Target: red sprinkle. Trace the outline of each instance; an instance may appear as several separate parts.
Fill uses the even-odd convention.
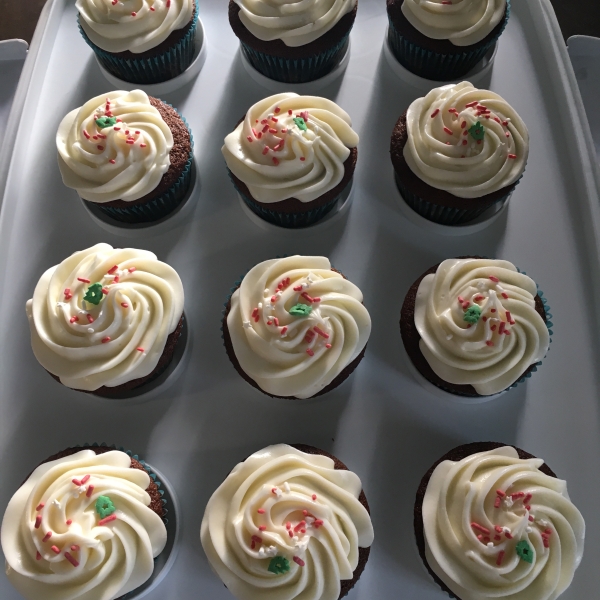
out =
[[[281,335],[284,335],[287,331],[288,330],[287,326],[284,326],[281,330]]]
[[[295,562],[301,567],[305,566],[305,562],[300,558],[294,555],[293,560]]]
[[[313,303],[313,298],[312,298],[305,292],[304,292],[300,294],[301,296],[302,297],[306,299],[309,303]]]
[[[501,498],[500,497],[496,497],[494,505],[494,508],[500,508],[501,500]]]
[[[71,521],[70,519],[66,521],[66,525],[69,526],[72,524],[72,519]]]
[[[260,514],[265,514],[265,510],[261,508],[256,511]]]
[[[116,161],[113,159],[109,159],[109,162],[112,164],[116,164]]]
[[[134,17],[138,15],[137,14],[136,12],[132,12],[131,15],[132,16]]]
[[[259,530],[262,531],[266,530],[266,526],[262,525],[263,526],[259,526]]]
[[[42,542],[45,542],[49,540],[52,536],[52,532],[50,530],[44,537],[42,540]]]
[[[279,161],[277,157],[272,157],[272,160],[273,162],[276,166],[279,165]]]
[[[314,356],[314,353],[312,349],[308,348],[307,350],[306,348],[306,352],[310,357]]]
[[[330,338],[329,337],[329,334],[326,333],[319,328],[319,327],[316,326],[312,328],[317,334],[326,339]]]
[[[86,314],[86,317],[88,321],[90,324],[94,322],[94,319],[92,315],[88,314]]]
[[[465,105],[466,108],[470,108],[476,106],[478,103],[478,101],[474,101]]]
[[[39,552],[38,550],[36,553],[36,560],[41,560],[42,557],[40,553]]]
[[[94,486],[93,485],[89,485],[86,493],[86,497],[90,498],[93,492],[94,488]]]
[[[115,514],[111,514],[98,522],[98,526],[102,526],[117,519],[117,517]]]
[[[497,283],[499,282],[499,279],[497,277],[493,276],[489,276],[489,278],[492,282]]]
[[[496,494],[502,498],[503,498],[507,495],[502,490],[498,489],[497,491],[496,489]]]
[[[294,535],[292,531],[290,530],[288,533],[290,538],[293,538]]]
[[[491,347],[492,346],[495,344],[491,341],[489,339],[487,342],[486,340],[486,345]]]
[[[60,553],[60,549],[55,545],[53,545],[52,547],[51,545],[51,549],[55,554],[59,554]]]
[[[273,128],[269,128],[269,133],[274,134],[276,134],[278,132],[277,129]]]
[[[90,478],[90,475],[85,475],[81,480],[81,485],[85,485]]]
[[[300,157],[300,161],[305,161],[305,157]]]
[[[269,152],[269,147],[267,146],[266,145],[263,149],[262,154],[265,155]]]
[[[65,552],[64,556],[74,567],[78,567],[79,566],[79,562],[68,552]]]
[[[43,509],[45,505],[43,502],[41,503],[36,507],[36,511],[39,511]]]
[[[103,151],[104,149],[105,148],[101,145],[98,145],[97,148],[98,150]]]
[[[72,483],[77,486],[81,486],[82,484],[81,480],[74,478],[73,480],[72,478]]]
[[[128,308],[129,304],[128,306],[128,303],[123,302],[122,304],[121,302],[121,306],[124,308]]]
[[[78,277],[77,280],[84,283],[91,283],[91,281],[89,279],[81,277]]]
[[[251,136],[247,136],[247,140],[250,142],[253,142],[253,138]]]
[[[132,273],[133,272],[136,270],[136,267],[132,267],[128,269],[128,272]]]
[[[102,338],[101,342],[104,343],[106,343],[112,340],[111,339],[109,336],[105,336],[107,337]]]
[[[108,288],[104,287],[103,286],[102,290],[101,290],[104,295],[108,295],[109,292]]]
[[[135,349],[140,352],[144,352],[144,349],[142,347],[139,347]]]
[[[79,321],[79,318],[76,316],[72,316],[70,319],[70,323],[73,323]]]
[[[315,501],[317,500],[317,495],[315,494],[312,495],[312,500]]]
[[[549,542],[548,538],[544,537],[543,540],[543,544],[545,548],[549,548]]]
[[[292,115],[292,111],[290,108],[288,111],[288,115]]]
[[[512,539],[513,537],[511,533],[507,532],[505,532],[505,535],[507,539]]]
[[[513,154],[508,154],[508,158],[511,159],[516,159],[517,157],[517,155]]]
[[[534,521],[534,518],[530,515],[528,518],[529,521],[532,522]]]
[[[333,346],[329,343],[328,343],[324,346],[328,349],[329,349]]]
[[[290,530],[292,526],[291,522],[288,521],[286,524],[286,529],[289,530]]]
[[[495,308],[494,308],[490,309],[491,314],[492,313],[496,313],[497,312]]]
[[[465,128],[467,124],[466,121],[463,121],[461,124],[461,128],[463,129]]]
[[[448,127],[444,127],[444,131],[448,134],[451,135],[453,134],[452,129],[451,131]]]
[[[497,558],[496,564],[499,566],[501,565],[505,554],[505,551],[500,551]]]
[[[320,519],[316,519],[314,523],[315,528],[317,528],[317,529],[324,524],[324,521]]]
[[[120,279],[119,276],[115,276],[113,280],[113,283],[118,283]]]
[[[436,108],[432,114],[431,113],[431,118],[435,118],[439,113],[440,111],[439,107],[437,110]]]
[[[479,523],[472,522],[471,525],[471,527],[482,532],[483,534],[488,535],[490,534],[490,530],[478,524]]]
[[[467,143],[468,143],[466,139],[463,139],[462,141],[462,145],[467,145]]]
[[[42,521],[42,517],[41,515],[37,515],[36,517],[35,524],[35,529],[39,529],[40,526]]]
[[[506,292],[502,292],[501,295],[503,298],[508,299],[509,296],[508,295]]]
[[[278,113],[279,113],[281,109],[279,107],[275,107],[274,111],[276,115]]]

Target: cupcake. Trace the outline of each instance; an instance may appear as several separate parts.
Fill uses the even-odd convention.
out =
[[[199,11],[194,0],[108,0],[100,2],[96,0],[77,0],[79,28],[84,39],[94,52],[99,62],[109,73],[124,81],[137,84],[154,84],[170,80],[185,71],[193,61],[195,49],[195,36]]]
[[[336,388],[350,375],[362,360],[371,329],[371,320],[368,312],[362,303],[363,296],[359,288],[332,267],[328,259],[324,257],[293,256],[264,261],[252,268],[238,285],[227,303],[223,320],[223,334],[226,351],[236,370],[248,383],[272,397],[302,399],[319,396]]]
[[[529,151],[529,136],[527,128],[515,110],[495,92],[475,88],[469,81],[433,89],[423,98],[418,98],[398,120],[392,134],[390,150],[397,186],[407,204],[420,215],[431,221],[447,225],[465,224],[480,216],[494,205],[504,203],[517,185],[525,169]]]
[[[266,77],[286,83],[305,83],[325,76],[337,66],[346,54],[349,44],[349,35],[356,16],[357,0],[319,0],[307,3],[300,3],[289,0],[268,3],[249,0],[229,0],[229,21],[234,32],[239,39],[242,51],[252,66]]]
[[[418,0],[387,0],[387,10],[389,22],[388,35],[388,44],[397,60],[410,71],[424,78],[439,81],[449,81],[463,77],[481,61],[500,36],[506,26],[510,12],[510,0],[429,0],[425,2]]]
[[[192,181],[193,139],[186,122],[173,107],[139,90],[129,91],[114,91],[94,98],[66,115],[60,124],[56,138],[59,166],[64,184],[76,190],[85,202],[96,207],[111,218],[128,223],[152,222],[164,217],[176,209],[185,197]]]
[[[581,514],[569,499],[566,482],[559,479],[543,461],[518,448],[493,442],[478,442],[457,447],[446,454],[423,477],[415,501],[414,525],[418,548],[423,562],[438,585],[457,600],[528,600],[555,599],[569,587],[583,554],[585,524]]]
[[[57,380],[67,387],[109,397],[135,390],[159,376],[171,362],[183,325],[184,292],[181,280],[173,268],[162,262],[151,252],[134,249],[113,249],[109,244],[99,244],[75,253],[43,274],[26,306],[30,327],[33,352],[41,365]]]
[[[545,302],[534,281],[508,261],[473,258],[448,259],[430,269],[417,280],[408,291],[402,307],[400,325],[404,347],[413,365],[430,382],[451,394],[473,397],[493,395],[509,388],[535,371],[549,349],[551,325]]]
[[[161,490],[148,466],[124,452],[102,446],[93,446],[86,448],[70,448],[48,459],[35,469],[10,500],[3,518],[1,530],[1,543],[6,562],[7,578],[26,600],[55,600],[64,599],[107,600],[122,599],[129,592],[140,587],[152,576],[155,558],[164,550],[167,543],[167,529],[163,520],[166,512]]]
[[[237,600],[289,600],[309,598],[317,600],[336,600],[346,595],[359,579],[368,559],[374,535],[367,501],[359,478],[334,456],[310,446],[278,444],[260,450],[235,467],[208,501],[201,527],[201,542],[212,568]]]
[[[295,228],[311,225],[324,217],[349,190],[357,159],[358,135],[352,130],[350,116],[333,102],[325,98],[310,96],[300,96],[294,93],[284,93],[268,97],[253,105],[232,133],[226,136],[222,151],[234,186],[250,209],[264,220],[284,227]]]

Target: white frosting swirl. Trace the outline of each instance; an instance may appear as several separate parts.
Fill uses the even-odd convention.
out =
[[[208,501],[201,528],[201,541],[210,563],[232,594],[240,600],[337,600],[340,593],[340,580],[352,579],[359,560],[358,547],[367,548],[373,543],[373,530],[369,514],[358,500],[361,490],[360,478],[351,471],[334,469],[334,461],[324,455],[309,455],[283,443],[263,449],[237,465]],[[268,568],[276,557],[284,558],[284,572],[272,572]]]
[[[91,450],[83,450],[75,454],[40,465],[10,500],[2,522],[1,541],[7,564],[7,578],[26,600],[113,600],[140,586],[151,576],[154,566],[153,560],[165,547],[167,536],[165,525],[159,516],[148,507],[151,501],[146,489],[151,482],[147,472],[130,468],[131,460],[125,452],[111,451],[98,456]],[[96,501],[102,496],[110,498],[115,510],[105,521],[96,509]]]
[[[363,296],[358,287],[331,269],[330,261],[324,257],[291,256],[287,258],[268,260],[257,265],[248,272],[231,299],[231,308],[227,318],[227,325],[236,357],[242,369],[267,393],[277,396],[307,398],[316,394],[333,381],[342,370],[358,356],[367,343],[371,329],[371,318],[362,303]],[[292,315],[289,311],[299,304],[303,306],[308,315]]]
[[[82,199],[104,204],[115,200],[133,201],[141,198],[156,188],[170,165],[170,152],[173,146],[173,134],[156,108],[152,106],[146,93],[140,90],[115,91],[95,97],[65,116],[58,129],[56,139],[59,156],[59,165],[64,184],[76,190]],[[103,126],[107,121],[112,124]]]
[[[513,447],[502,447],[491,451],[474,454],[458,462],[444,461],[437,466],[430,479],[423,502],[423,516],[427,562],[440,579],[462,600],[502,599],[507,600],[554,600],[569,586],[583,555],[585,525],[582,515],[569,499],[565,482],[542,473],[538,468],[545,462],[540,459],[521,460]],[[523,559],[521,547],[525,547],[527,558]]]
[[[149,251],[133,249],[113,249],[109,244],[98,244],[90,248],[75,253],[43,274],[36,287],[32,299],[27,302],[26,309],[30,324],[32,348],[37,359],[45,369],[57,376],[64,385],[76,389],[92,391],[104,386],[113,387],[150,374],[156,366],[165,346],[168,335],[176,329],[183,312],[184,294],[181,280],[173,268],[159,260]],[[91,285],[100,283],[102,299],[97,305],[83,299]]]
[[[404,148],[403,155],[412,172],[432,187],[444,190],[458,197],[467,198],[477,198],[511,185],[519,179],[525,169],[529,151],[529,133],[523,121],[510,105],[495,92],[475,88],[469,81],[432,89],[425,97],[416,99],[409,107],[407,113],[408,140]],[[477,133],[473,128],[478,123],[483,126],[483,139],[476,139]]]
[[[235,0],[240,9],[239,17],[244,26],[257,38],[264,41],[282,40],[286,46],[293,47],[302,46],[313,42],[335,26],[343,16],[352,11],[357,4],[357,0]]]
[[[506,0],[404,0],[401,8],[404,15],[411,24],[421,33],[430,38],[448,40],[453,44],[461,47],[473,45],[487,37],[503,18],[506,10]]]
[[[184,28],[191,20],[195,9],[194,0],[77,0],[76,4],[80,17],[80,24],[88,37],[95,45],[104,50],[113,53],[128,51],[137,54],[148,51],[162,43],[173,31]]]
[[[358,145],[359,137],[352,129],[350,116],[333,102],[325,98],[312,96],[300,96],[294,93],[282,93],[261,100],[249,109],[243,121],[226,137],[222,151],[228,167],[233,174],[246,184],[253,198],[263,203],[272,203],[294,197],[303,202],[310,202],[337,186],[344,176],[344,162],[350,154],[350,149]]]
[[[521,273],[509,261],[480,259],[447,259],[439,265],[435,274],[430,274],[423,278],[417,292],[414,317],[416,327],[421,337],[419,344],[422,353],[435,373],[445,381],[456,384],[471,384],[479,395],[490,395],[504,390],[517,381],[530,366],[543,359],[549,347],[549,331],[541,316],[535,311],[536,284],[532,279]],[[477,314],[474,319],[468,317],[474,310]]]

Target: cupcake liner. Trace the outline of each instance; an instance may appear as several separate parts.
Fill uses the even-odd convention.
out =
[[[91,41],[81,26],[78,15],[78,24],[81,34],[86,42],[93,50],[98,60],[105,69],[116,77],[131,83],[140,84],[154,84],[163,82],[178,76],[189,67],[193,60],[195,48],[195,35],[198,19],[198,7],[196,3],[191,26],[185,36],[174,45],[159,55],[147,58],[124,59],[113,53],[108,52],[100,48]]]
[[[501,29],[497,35],[492,38],[484,45],[474,50],[455,54],[444,54],[429,50],[409,41],[396,30],[391,19],[389,19],[388,42],[391,50],[398,61],[406,68],[418,76],[435,81],[450,81],[458,79],[467,74],[487,53],[492,45],[496,43],[507,24],[510,14],[510,0],[507,0],[506,11]]]
[[[151,222],[159,220],[174,211],[184,198],[192,182],[192,167],[194,143],[192,132],[185,118],[178,113],[185,125],[190,135],[191,150],[183,171],[177,181],[166,191],[161,195],[142,204],[121,208],[107,206],[101,203],[95,203],[83,200],[92,205],[113,219],[121,222],[133,224],[144,222]],[[172,108],[171,104],[165,103]]]
[[[472,209],[462,209],[451,207],[441,206],[430,202],[414,194],[407,189],[395,171],[395,178],[396,184],[405,202],[417,213],[427,219],[433,222],[445,225],[457,225],[467,223],[475,219],[498,203],[503,204],[510,196],[520,181],[522,176],[512,185],[509,192],[491,204],[486,204],[480,207]]]
[[[300,228],[307,227],[316,223],[328,214],[335,206],[344,195],[352,184],[352,178],[348,183],[346,187],[331,201],[314,209],[310,209],[301,213],[282,213],[267,209],[255,202],[253,198],[244,193],[236,184],[231,176],[231,172],[227,170],[234,187],[247,206],[258,216],[268,222],[286,228]]]
[[[242,50],[249,63],[259,72],[269,78],[277,81],[294,84],[310,82],[325,76],[338,65],[348,49],[350,30],[338,44],[323,52],[318,54],[299,59],[289,59],[268,54],[258,51],[240,41]]]

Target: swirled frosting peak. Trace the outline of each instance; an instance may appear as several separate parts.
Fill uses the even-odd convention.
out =
[[[357,0],[266,0],[262,1],[254,0],[234,0],[240,8],[240,19],[245,27],[257,38],[264,41],[280,40],[290,47],[302,46],[313,42],[335,26],[343,16],[351,12],[357,4]]]
[[[445,460],[438,465],[430,478],[423,502],[423,520],[428,564],[440,579],[462,600],[555,600],[570,584],[583,555],[585,524],[581,514],[569,499],[566,482],[547,475],[539,470],[544,461],[540,459],[519,459],[517,451],[510,446],[474,454],[457,462]]]
[[[104,50],[113,53],[129,51],[135,54],[143,53],[161,44],[175,30],[184,28],[191,20],[194,10],[194,0],[77,0],[76,4],[80,17],[80,24],[88,37],[95,45]]]
[[[171,130],[158,111],[151,103],[147,94],[139,89],[131,91],[113,91],[94,98],[66,115],[59,126],[56,139],[59,156],[59,167],[65,185],[76,190],[82,199],[104,204],[115,200],[133,201],[145,196],[156,188],[170,165],[170,152],[173,146],[173,136]]]
[[[30,324],[32,348],[37,359],[46,370],[59,377],[62,383],[71,388],[92,391],[104,386],[111,387],[146,376],[154,370],[164,349],[168,335],[176,329],[183,312],[184,294],[181,280],[173,268],[157,259],[152,252],[134,249],[113,249],[110,245],[102,243],[75,253],[43,274],[36,287],[32,299],[27,302],[26,309]]]
[[[456,46],[469,46],[475,44],[487,37],[503,18],[506,10],[506,0],[404,0],[401,8],[403,13],[409,22],[421,33],[430,38],[448,40]]]
[[[337,600],[340,593],[340,580],[352,579],[359,560],[359,548],[369,548],[373,541],[373,530],[369,514],[358,499],[361,491],[361,480],[351,471],[334,469],[334,461],[326,456],[307,454],[287,445],[281,444],[264,448],[237,465],[209,500],[201,526],[201,541],[210,563],[230,591],[240,600]]]
[[[371,325],[370,315],[362,303],[362,294],[358,287],[333,270],[328,259],[324,257],[291,256],[287,258],[268,260],[257,265],[249,271],[231,298],[231,307],[227,319],[227,325],[235,353],[241,367],[263,390],[272,395],[305,398],[315,395],[335,379],[362,351],[370,335]]]
[[[408,139],[403,152],[404,157],[411,171],[429,185],[463,198],[477,198],[514,184],[522,175],[527,161],[529,149],[529,135],[525,124],[513,108],[495,92],[475,88],[469,81],[432,89],[425,97],[416,99],[409,107],[406,116]]]
[[[300,96],[294,93],[282,93],[261,100],[249,109],[243,121],[226,137],[222,151],[228,167],[233,174],[246,184],[253,197],[260,202],[267,203],[279,202],[288,198],[295,198],[303,202],[310,202],[337,186],[344,176],[344,162],[350,155],[350,149],[358,145],[359,137],[352,129],[350,116],[333,102],[325,98],[313,96]]]
[[[415,303],[415,325],[421,337],[420,350],[435,373],[448,383],[472,385],[479,395],[490,395],[504,390],[517,381],[528,368],[544,358],[549,346],[549,331],[544,321],[535,308],[536,284],[531,278],[519,272],[509,261],[481,259],[447,259],[438,266],[436,273],[425,276],[419,285]]]
[[[7,577],[26,600],[113,600],[138,587],[151,576],[154,566],[153,559],[164,549],[167,537],[165,525],[159,516],[149,508],[151,498],[146,491],[151,481],[147,472],[130,468],[131,460],[125,452],[111,451],[97,456],[92,450],[83,450],[75,454],[40,465],[14,495],[9,503],[2,522],[1,541],[7,564]]]

